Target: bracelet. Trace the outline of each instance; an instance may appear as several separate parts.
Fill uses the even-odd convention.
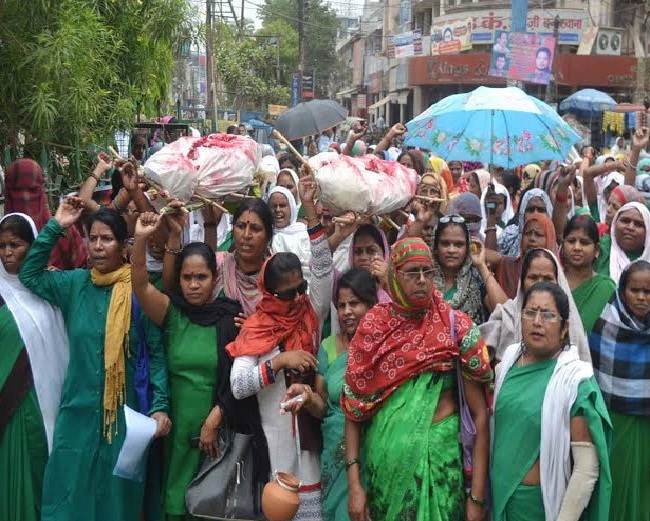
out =
[[[495,231],[496,233],[496,226],[490,226],[492,227],[487,227],[485,230],[485,232],[491,231]]]
[[[265,379],[268,380],[268,385],[275,382],[275,372],[273,371],[272,360],[268,360],[264,363]]]
[[[94,178],[98,184],[100,181],[102,176],[101,175],[97,175],[93,172],[94,173],[91,173],[90,177]]]
[[[481,500],[476,497],[471,491],[468,493],[468,497],[472,502],[476,504],[482,508],[485,508],[485,500]]]
[[[166,243],[164,249],[164,251],[173,255],[178,255],[182,252],[182,248],[176,249],[170,248]]]
[[[568,195],[561,196],[556,194],[555,201],[561,203],[567,203],[568,201]]]
[[[359,459],[357,458],[351,460],[346,463],[346,470],[350,470],[351,467],[355,465],[360,465],[361,463]]]

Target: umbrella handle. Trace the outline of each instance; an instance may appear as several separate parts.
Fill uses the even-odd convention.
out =
[[[297,158],[304,164],[309,164],[304,158],[286,138],[278,131],[275,128],[272,133],[272,137],[276,139],[286,145]]]

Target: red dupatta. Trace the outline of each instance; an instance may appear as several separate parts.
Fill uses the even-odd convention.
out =
[[[264,275],[271,256],[264,264],[260,272],[258,280],[258,286],[262,295],[254,313],[245,321],[239,334],[235,340],[226,346],[226,350],[231,357],[250,355],[261,356],[267,354],[283,343],[286,351],[304,350],[316,355],[320,327],[318,317],[307,295],[301,295],[292,301],[283,301],[272,295],[264,285]]]
[[[462,370],[471,379],[487,382],[493,378],[488,352],[477,328],[466,314],[460,311],[455,311],[457,337],[460,347],[452,342],[450,319],[450,308],[438,290],[434,290],[427,302],[421,308],[421,314],[415,315],[408,309],[395,303],[400,299],[392,288],[393,303],[378,304],[366,313],[350,343],[346,379],[341,398],[342,409],[348,419],[359,422],[370,419],[394,391],[402,384],[414,377],[427,372],[443,372],[453,370],[456,362],[455,358],[459,356]],[[413,242],[420,250],[419,256],[429,251],[422,239],[403,239],[396,243],[391,254],[389,270],[394,273],[406,258],[398,259],[395,252],[404,251],[405,246],[411,250],[405,254],[412,256]]]

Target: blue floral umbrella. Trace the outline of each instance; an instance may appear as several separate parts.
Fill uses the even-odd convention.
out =
[[[431,106],[422,114],[406,124],[407,134],[405,145],[427,149],[446,160],[477,161],[509,168],[542,160],[565,160],[574,144],[582,139],[560,117],[553,108],[515,87],[491,88],[482,86],[469,93],[452,95]]]

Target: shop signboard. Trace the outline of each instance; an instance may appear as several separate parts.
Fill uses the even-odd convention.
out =
[[[431,28],[431,56],[450,54],[457,54],[472,48],[471,40],[473,21],[471,17],[458,20],[452,20],[448,22],[433,22]]]

